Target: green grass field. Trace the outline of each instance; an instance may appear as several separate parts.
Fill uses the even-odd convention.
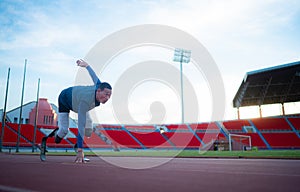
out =
[[[181,157],[202,158],[209,158],[207,157],[216,158],[268,158],[291,159],[300,159],[300,150],[269,150],[247,151],[203,151],[199,152],[198,150],[184,150],[180,151],[174,150],[125,150],[121,151],[100,151],[90,152],[86,151],[85,154],[87,156],[96,156],[94,155],[103,156],[128,156],[135,157],[133,156],[144,157],[148,156],[153,157]],[[75,152],[50,152],[46,155],[76,155]],[[27,152],[20,152],[17,154],[34,154],[38,155],[38,152],[33,153]]]
[[[161,150],[163,151],[132,151],[110,152],[98,152],[95,154],[102,156],[150,156],[173,157],[205,157],[224,158],[228,157],[235,158],[300,158],[300,150],[274,150],[252,151],[212,151],[200,152],[197,150],[191,150],[175,151],[169,150],[171,151],[167,151]]]

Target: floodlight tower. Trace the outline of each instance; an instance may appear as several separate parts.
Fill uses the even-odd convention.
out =
[[[181,107],[182,113],[181,111],[182,119],[182,125],[184,122],[184,107],[183,90],[183,76],[182,63],[188,63],[190,62],[191,52],[190,50],[186,50],[178,48],[176,48],[174,53],[174,57],[173,61],[178,62],[180,62],[180,71],[181,87]]]

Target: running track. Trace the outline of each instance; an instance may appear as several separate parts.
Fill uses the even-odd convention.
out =
[[[109,157],[105,160],[98,157],[89,157],[91,162],[84,164],[73,164],[74,156],[49,156],[46,162],[41,162],[38,156],[34,155],[18,155],[0,154],[0,191],[17,191],[21,192],[34,191],[84,191],[89,192],[96,191],[107,192],[111,191],[146,192],[181,192],[185,191],[190,192],[194,191],[201,192],[223,192],[246,191],[257,192],[261,191],[266,192],[300,191],[300,160],[282,160],[260,159],[211,159],[189,158],[175,158],[160,165],[155,167],[143,169],[130,169],[114,165],[108,162],[121,162],[125,165],[140,167],[144,167],[149,164],[166,160],[164,158],[128,157]]]

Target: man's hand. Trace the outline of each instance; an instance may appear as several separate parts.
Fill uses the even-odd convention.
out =
[[[84,154],[83,149],[79,148],[78,147],[77,153],[76,160],[75,158],[75,163],[85,163],[84,158]]]
[[[83,60],[81,59],[76,61],[77,65],[81,67],[85,67],[89,66],[89,64]]]

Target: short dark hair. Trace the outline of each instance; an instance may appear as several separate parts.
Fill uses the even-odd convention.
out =
[[[106,82],[102,82],[99,86],[98,88],[102,91],[106,88],[110,90],[112,90],[112,88],[110,84]]]

